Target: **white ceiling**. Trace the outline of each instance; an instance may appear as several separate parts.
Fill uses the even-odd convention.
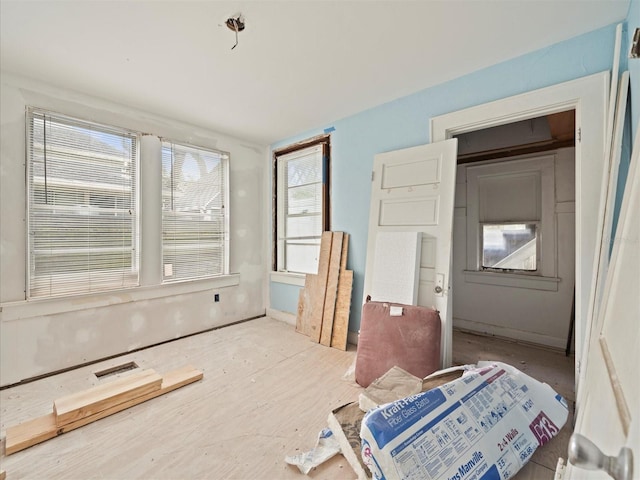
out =
[[[59,1],[1,0],[0,20],[1,70],[37,78],[56,85],[264,144],[277,141],[482,68],[625,19],[630,0],[589,0],[309,1]],[[235,34],[223,25],[226,18],[241,11],[247,24],[234,51]]]

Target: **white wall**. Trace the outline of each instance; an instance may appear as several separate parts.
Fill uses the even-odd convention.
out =
[[[457,178],[453,242],[453,315],[454,327],[565,349],[568,334],[575,275],[575,183],[574,148],[556,150],[554,174],[555,190],[554,194],[557,262],[557,291],[541,290],[534,288],[494,285],[471,282],[464,272],[467,267],[466,182],[466,165],[459,165]]]
[[[268,196],[265,192],[264,165],[266,146],[254,144],[113,103],[63,90],[24,78],[3,74],[1,78],[0,99],[1,140],[0,167],[0,385],[7,385],[18,381],[218,326],[265,314],[264,288],[266,277],[264,209],[259,207]],[[102,123],[114,125],[204,147],[216,148],[230,153],[230,276],[218,279],[161,286],[159,277],[144,264],[145,255],[142,251],[141,287],[124,291],[52,300],[25,301],[26,250],[25,213],[25,109],[27,105],[34,106]],[[160,203],[151,187],[145,190],[145,163],[141,170],[142,185],[141,190],[142,222],[148,226],[150,217],[145,218],[144,207]],[[213,303],[213,293],[220,293],[220,302]],[[152,212],[152,222],[160,220],[160,215]],[[142,238],[142,249],[150,241]]]

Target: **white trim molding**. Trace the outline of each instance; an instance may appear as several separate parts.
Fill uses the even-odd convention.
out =
[[[575,302],[576,366],[583,356],[583,345],[587,319],[589,295],[593,284],[594,260],[596,251],[598,222],[604,165],[606,118],[609,95],[610,73],[605,71],[541,89],[435,117],[430,120],[430,138],[433,143],[464,133],[569,110],[575,110],[576,232],[576,249]],[[451,355],[452,344],[451,340],[452,322],[447,318],[443,330],[443,348],[446,357]]]

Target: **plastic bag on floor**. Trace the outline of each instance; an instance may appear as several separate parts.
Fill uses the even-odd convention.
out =
[[[285,463],[297,466],[302,473],[306,475],[315,467],[323,463],[334,456],[341,451],[338,441],[329,428],[325,428],[319,433],[316,445],[311,451],[291,456],[285,456]]]

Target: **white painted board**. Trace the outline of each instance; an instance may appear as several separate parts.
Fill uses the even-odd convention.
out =
[[[374,256],[373,280],[371,298],[375,301],[383,301],[413,305],[417,304],[421,242],[421,232],[412,231],[408,232],[401,232],[379,231],[377,235]]]

